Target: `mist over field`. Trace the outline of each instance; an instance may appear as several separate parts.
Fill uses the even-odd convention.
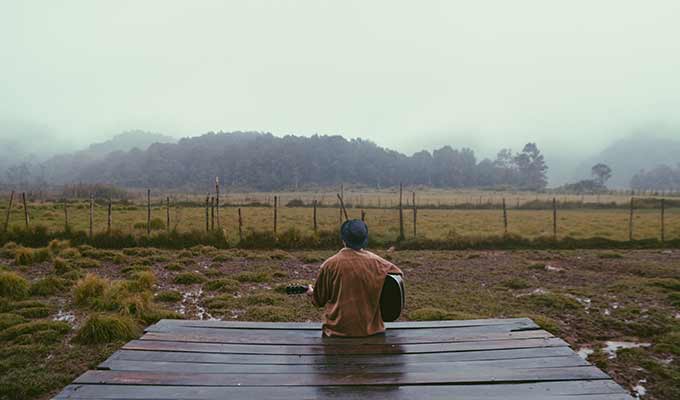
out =
[[[590,177],[590,167],[598,161],[613,164],[612,186],[627,187],[640,168],[650,170],[662,163],[674,168],[680,157],[671,151],[680,139],[680,80],[677,75],[680,65],[680,3],[673,1],[631,2],[609,1],[546,2],[525,0],[512,2],[388,2],[272,1],[234,2],[126,1],[107,3],[82,1],[54,2],[29,1],[0,3],[0,45],[4,52],[0,69],[0,180],[5,179],[5,169],[28,160],[35,168],[55,154],[71,153],[108,140],[121,132],[140,129],[169,136],[175,140],[212,131],[266,131],[278,136],[341,135],[348,139],[359,137],[409,156],[424,149],[430,151],[449,145],[454,149],[472,148],[478,163],[507,147],[518,153],[526,143],[535,142],[546,158],[549,187]],[[616,160],[606,151],[621,141],[646,142],[648,154],[629,154]]]

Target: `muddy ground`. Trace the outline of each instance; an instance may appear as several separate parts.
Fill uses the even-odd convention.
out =
[[[529,317],[564,340],[634,394],[649,399],[680,399],[680,250],[619,251],[400,251],[376,250],[405,271],[407,286],[407,306],[402,320]],[[0,398],[47,398],[83,371],[94,366],[126,341],[114,339],[107,343],[83,344],[74,339],[89,316],[96,313],[120,313],[122,309],[102,309],[75,303],[74,294],[85,274],[94,274],[113,282],[129,282],[151,272],[155,278],[147,290],[159,312],[133,315],[140,327],[156,318],[166,316],[200,319],[279,321],[318,321],[321,313],[309,304],[304,296],[293,297],[282,294],[282,288],[291,283],[312,283],[322,261],[333,253],[325,251],[303,251],[299,252],[224,250],[202,247],[181,251],[149,249],[127,249],[120,252],[83,247],[78,249],[55,250],[48,260],[19,265],[9,249],[0,255],[0,266],[25,278],[36,287],[45,278],[56,278],[65,283],[64,289],[51,293],[33,289],[29,300],[3,300],[5,309],[0,315],[20,315],[22,322],[59,320],[69,325],[71,330],[47,341],[38,349],[19,337],[0,334],[0,340],[6,342],[0,351],[0,387]],[[29,309],[44,305],[42,312],[22,311],[23,304]],[[61,262],[69,267],[55,269],[55,263]]]

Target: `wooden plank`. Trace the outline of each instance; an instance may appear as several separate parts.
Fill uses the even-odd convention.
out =
[[[166,351],[119,350],[108,359],[113,360],[148,361],[175,362],[238,364],[283,364],[287,365],[302,364],[356,363],[377,365],[392,363],[449,362],[517,359],[547,357],[569,357],[575,354],[569,347],[545,347],[541,348],[525,348],[501,350],[468,351],[440,353],[390,354],[377,357],[373,355],[352,355],[340,354],[332,356],[298,355],[229,354],[217,353],[201,353]]]
[[[255,345],[183,342],[144,340],[134,340],[125,345],[123,349],[134,350],[177,351],[192,352],[251,354],[311,355],[360,354],[381,354],[433,353],[440,352],[486,350],[543,347],[568,346],[563,340],[556,338],[546,339],[495,340],[467,342],[424,344],[408,344],[400,345],[394,344],[350,346],[317,346]]]
[[[280,345],[297,346],[333,346],[346,347],[378,344],[382,345],[468,342],[495,340],[517,340],[543,338],[550,338],[554,335],[542,330],[529,330],[531,331],[507,332],[490,332],[476,331],[454,335],[443,332],[437,335],[405,337],[397,335],[388,336],[380,335],[362,338],[324,338],[318,333],[309,337],[304,336],[300,337],[281,335],[281,337],[269,335],[260,335],[256,332],[248,332],[236,335],[210,334],[148,332],[140,340],[188,342],[238,344]]]
[[[250,400],[257,399],[290,400],[326,398],[338,399],[397,400],[448,400],[452,399],[481,400],[496,399],[513,400],[536,399],[561,400],[633,400],[622,388],[611,380],[592,381],[543,382],[537,383],[482,385],[442,385],[363,387],[346,386],[304,387],[212,387],[113,385],[88,385],[76,384],[70,385],[54,398],[58,400],[75,399],[91,399],[112,400],[119,399],[142,400],[176,400],[193,399],[198,400],[245,399]]]
[[[472,370],[484,370],[490,368],[496,368],[519,369],[588,366],[587,362],[574,353],[571,357],[528,358],[522,359],[482,361],[447,362],[396,363],[388,364],[363,364],[357,363],[349,364],[345,363],[284,365],[280,364],[271,365],[267,364],[228,364],[150,361],[108,360],[99,365],[99,369],[103,369],[115,371],[142,371],[182,373],[188,371],[195,373],[274,373],[279,374],[292,373],[296,374],[301,373],[311,374],[318,373],[357,373],[366,372],[370,373],[423,372],[461,368]]]
[[[218,335],[232,337],[260,337],[269,340],[272,338],[279,340],[283,338],[290,340],[299,340],[307,338],[317,338],[321,337],[321,330],[289,330],[291,331],[257,329],[257,330],[230,328],[175,326],[160,325],[156,324],[144,330],[148,333],[181,333],[204,334]],[[523,324],[515,323],[511,324],[447,328],[396,329],[388,330],[380,335],[376,335],[376,337],[385,337],[389,338],[394,337],[402,338],[417,337],[430,337],[453,336],[496,332],[518,332],[531,331],[540,329],[525,329]]]
[[[192,327],[212,327],[217,328],[283,330],[321,330],[321,323],[273,322],[228,321],[208,320],[175,320],[165,319],[158,322],[159,325],[172,325]],[[533,321],[527,318],[512,318],[508,319],[489,319],[467,320],[427,321],[414,321],[386,323],[385,325],[387,329],[410,329],[433,328],[445,328],[475,326],[500,325],[506,325],[510,323],[516,323],[523,324],[529,329],[535,329],[540,328]]]
[[[139,371],[109,371],[103,370],[89,371],[77,378],[73,383],[106,384],[128,384],[190,386],[275,386],[386,385],[451,384],[482,384],[490,382],[501,383],[609,379],[609,377],[597,368],[592,366],[580,366],[576,367],[544,368],[513,369],[499,368],[438,370],[425,372],[406,372],[384,373],[363,372],[353,373],[278,374],[228,373],[157,372]]]

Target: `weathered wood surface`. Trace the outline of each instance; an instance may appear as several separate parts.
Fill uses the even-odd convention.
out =
[[[142,338],[131,341],[92,371],[88,371],[63,390],[55,399],[188,399],[307,399],[320,398],[343,399],[562,399],[598,400],[631,399],[624,389],[615,383],[604,373],[576,355],[564,341],[541,329],[529,319],[487,319],[467,321],[400,322],[389,324],[385,335],[366,338],[321,338],[319,324],[164,320],[148,328]]]

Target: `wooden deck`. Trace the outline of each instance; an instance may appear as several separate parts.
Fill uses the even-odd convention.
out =
[[[131,341],[93,371],[88,371],[63,390],[55,399],[305,399],[321,398],[344,399],[401,399],[416,400],[439,399],[569,399],[590,400],[633,399],[602,371],[583,360],[562,340],[541,329],[529,319],[489,319],[465,321],[400,322],[389,324],[385,336],[351,339],[321,338],[319,324],[165,320],[151,326],[140,340]]]

